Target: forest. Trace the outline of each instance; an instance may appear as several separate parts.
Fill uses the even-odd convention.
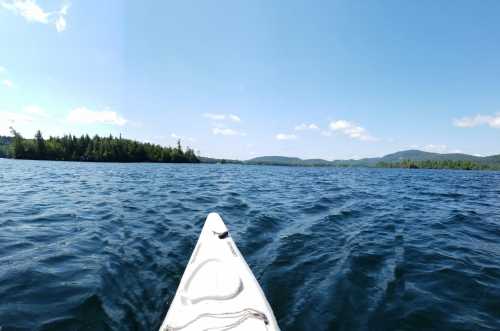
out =
[[[376,167],[385,168],[398,168],[421,169],[450,169],[473,170],[500,170],[500,167],[498,166],[487,164],[482,164],[475,162],[467,160],[429,160],[417,161],[409,160],[405,160],[400,162],[380,162],[376,164]]]
[[[13,129],[11,131],[13,137],[9,139],[9,145],[3,144],[1,149],[3,156],[19,159],[70,161],[113,162],[152,162],[175,163],[200,163],[199,159],[191,148],[182,149],[180,139],[175,147],[164,147],[160,145],[148,143],[143,143],[133,140],[111,136],[103,137],[96,135],[92,137],[88,135],[83,135],[79,137],[70,134],[59,137],[51,137],[44,139],[41,132],[37,131],[34,139],[27,139],[21,136],[22,135]]]

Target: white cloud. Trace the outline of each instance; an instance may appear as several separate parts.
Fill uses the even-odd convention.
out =
[[[210,113],[204,113],[203,116],[210,119],[214,121],[212,124],[212,132],[214,135],[231,136],[246,136],[246,133],[236,130],[227,127],[227,124],[223,123],[225,121],[229,121],[237,123],[240,123],[241,121],[240,117],[234,114]]]
[[[24,17],[27,21],[32,22],[37,22],[47,24],[49,20],[49,14],[45,12],[42,8],[37,5],[35,0],[11,0],[9,1],[2,1],[2,5],[4,8]]]
[[[33,122],[34,119],[30,116],[25,114],[12,112],[0,111],[0,135],[10,135],[10,127],[17,127],[17,126]]]
[[[228,128],[217,128],[217,127],[212,129],[212,133],[215,135],[231,136],[235,136],[237,135],[242,136],[246,136],[246,134],[242,132]]]
[[[453,119],[453,124],[458,127],[465,128],[469,128],[478,126],[483,125],[487,125],[493,128],[500,128],[500,113],[496,113],[494,116],[488,115],[481,115],[479,114],[475,116],[471,117],[464,117],[457,119]]]
[[[213,128],[212,131],[214,135],[224,135],[229,136],[238,134],[237,133],[237,131],[233,130],[234,129],[224,128]]]
[[[0,111],[0,135],[10,135],[10,128],[11,126],[27,137],[32,137],[36,131],[36,130],[41,129],[45,135],[46,133],[53,134],[55,129],[61,128],[61,125],[55,120],[41,107],[34,105],[28,105],[26,107],[12,111]],[[66,125],[65,129],[67,129]]]
[[[312,123],[311,124],[303,123],[302,124],[295,126],[294,130],[295,129],[297,131],[314,130],[318,130],[319,128],[316,124]]]
[[[429,144],[422,147],[422,150],[429,152],[442,153],[444,153],[448,151],[448,146],[443,144]]]
[[[0,4],[3,8],[23,17],[29,22],[33,22],[45,24],[54,24],[58,32],[64,31],[66,27],[66,17],[69,7],[69,3],[64,3],[59,11],[48,12],[43,9],[37,4],[36,0],[0,0]]]
[[[46,111],[42,108],[38,106],[34,105],[31,105],[27,106],[23,109],[24,113],[25,113],[38,116],[47,117],[48,115]]]
[[[108,110],[98,111],[91,110],[84,107],[79,107],[72,110],[68,115],[67,119],[70,123],[81,124],[104,124],[121,126],[125,125],[128,121],[117,113],[113,111]]]
[[[240,121],[241,123],[241,118],[238,116],[234,114],[221,114],[209,113],[205,113],[204,112],[203,117],[208,118],[215,121],[221,121],[228,120],[239,123]]]
[[[56,31],[61,32],[65,30],[67,25],[66,18],[65,18],[67,14],[69,8],[69,4],[67,3],[65,4],[64,4],[59,12],[59,16],[55,22]]]
[[[275,135],[275,138],[278,140],[296,140],[297,138],[298,137],[294,134],[291,134],[279,133]]]
[[[9,88],[12,88],[14,84],[13,83],[11,80],[6,79],[4,80],[3,80],[2,84],[5,86]]]
[[[14,124],[24,123],[31,122],[33,121],[33,117],[24,114],[12,112],[0,112],[0,118],[2,122],[6,121],[7,123]]]
[[[65,17],[61,15],[55,22],[55,26],[57,31],[60,32],[64,31],[66,29],[66,25],[67,25]]]
[[[212,120],[224,120],[226,117],[226,115],[222,114],[204,113],[203,116]]]
[[[353,123],[345,120],[338,120],[330,123],[329,127],[333,131],[339,132],[351,138],[351,139],[355,139],[363,141],[376,141],[377,139],[369,134],[364,128]]]

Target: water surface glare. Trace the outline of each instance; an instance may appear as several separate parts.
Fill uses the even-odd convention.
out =
[[[219,212],[227,224],[233,237],[267,295],[282,330],[500,330],[500,172],[427,170],[308,168],[224,165],[113,164],[0,160],[0,326],[3,330],[157,330],[164,317],[207,214],[212,211]]]

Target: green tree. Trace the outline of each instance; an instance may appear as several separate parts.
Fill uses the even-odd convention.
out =
[[[19,133],[12,127],[10,127],[11,134],[12,134],[14,138],[13,141],[13,157],[16,158],[24,158],[25,154],[25,147],[24,140],[20,133]]]
[[[77,137],[69,134],[61,137],[51,137],[47,140],[44,139],[41,132],[37,131],[34,139],[25,139],[17,132],[13,129],[11,129],[13,136],[13,157],[20,159],[42,159],[72,161],[118,162],[189,162],[196,163],[200,161],[192,149],[188,148],[184,151],[179,140],[175,148],[162,146],[148,143],[142,143],[135,141],[112,136],[102,137],[96,135],[91,138],[87,135]]]
[[[39,159],[45,159],[46,157],[46,147],[45,142],[43,138],[42,134],[40,130],[38,130],[35,135],[36,149],[36,153]]]

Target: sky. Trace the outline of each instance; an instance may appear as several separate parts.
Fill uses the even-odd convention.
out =
[[[178,139],[204,156],[243,159],[266,155],[296,156],[303,158],[345,159],[379,156],[405,149],[418,149],[440,153],[457,152],[479,155],[500,154],[500,2],[495,0],[475,1],[371,1],[244,1],[189,1],[0,0],[0,135],[8,134],[10,126],[30,138],[39,128],[45,136],[67,134],[110,134],[172,146]]]

